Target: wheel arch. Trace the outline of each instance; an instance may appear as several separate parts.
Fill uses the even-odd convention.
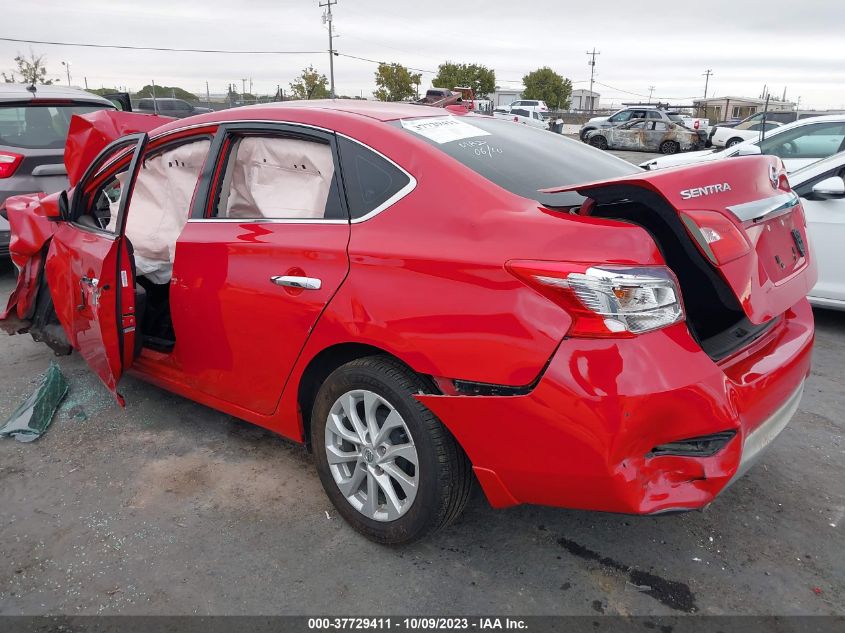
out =
[[[303,437],[306,450],[311,451],[311,413],[315,399],[320,387],[328,376],[335,370],[348,362],[369,356],[386,356],[400,363],[410,372],[419,377],[427,394],[439,394],[440,392],[431,376],[418,372],[406,362],[394,354],[382,348],[369,344],[357,342],[346,342],[332,345],[322,350],[311,358],[303,371],[297,387],[297,403],[300,411]]]

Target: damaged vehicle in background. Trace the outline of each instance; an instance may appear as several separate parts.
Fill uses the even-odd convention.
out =
[[[634,120],[615,127],[595,130],[587,132],[584,139],[591,146],[604,150],[608,149],[659,152],[665,154],[675,154],[680,152],[698,149],[700,142],[698,133],[676,124],[663,121]]]
[[[743,156],[766,155],[779,157],[789,173],[839,152],[845,150],[845,115],[840,114],[805,119],[781,126],[768,132],[763,140],[756,139],[745,141],[730,148],[722,149],[712,149],[687,153],[682,155],[661,157],[645,161],[639,165],[648,170],[715,161],[725,158]]]
[[[403,104],[327,100],[264,105],[203,115],[89,147],[97,158],[82,161],[79,152],[66,155],[72,188],[68,193],[10,199],[12,254],[21,274],[1,321],[8,330],[33,333],[60,352],[78,351],[121,403],[117,387],[124,372],[312,447],[320,480],[339,514],[364,535],[380,543],[407,543],[455,520],[476,480],[497,509],[522,503],[643,514],[702,508],[743,473],[784,428],[797,408],[810,367],[814,320],[805,295],[816,279],[800,201],[790,189],[779,159],[759,156],[651,174],[580,142],[506,121]],[[91,126],[106,128],[123,112],[88,115]]]
[[[645,119],[651,121],[661,121],[677,125],[682,125],[695,132],[699,137],[700,146],[705,147],[709,131],[709,121],[684,115],[677,111],[670,110],[664,105],[640,104],[634,105],[632,104],[608,116],[592,117],[581,128],[579,132],[579,138],[586,142],[587,134],[592,131],[611,128],[640,119]]]

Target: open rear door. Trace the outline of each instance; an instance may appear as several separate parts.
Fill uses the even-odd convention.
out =
[[[135,319],[134,278],[130,248],[124,234],[127,210],[140,164],[140,158],[147,144],[147,135],[143,133],[122,138],[105,148],[88,168],[75,189],[67,216],[59,222],[51,241],[46,260],[46,277],[57,315],[71,343],[123,406],[123,398],[117,392],[117,385],[124,369],[130,365],[134,357]]]

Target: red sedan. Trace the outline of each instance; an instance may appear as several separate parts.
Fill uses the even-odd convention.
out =
[[[642,514],[702,508],[739,476],[786,425],[798,405],[809,368],[814,322],[805,295],[816,280],[802,209],[776,157],[751,157],[649,173],[579,142],[507,121],[419,106],[326,100],[234,109],[167,123],[139,115],[102,112],[74,122],[65,159],[73,186],[68,194],[12,198],[7,204],[19,281],[3,317],[7,328],[30,332],[62,354],[76,348],[114,394],[124,372],[312,447],[322,484],[341,516],[368,537],[383,543],[409,542],[457,518],[476,479],[495,508],[525,503]]]

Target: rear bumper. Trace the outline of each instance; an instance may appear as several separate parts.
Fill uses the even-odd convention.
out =
[[[465,450],[492,505],[500,507],[523,503],[606,511],[646,514],[702,508],[745,472],[784,427],[797,409],[804,380],[809,372],[814,323],[808,302],[802,300],[760,339],[718,365],[700,350],[683,323],[631,339],[611,340],[564,339],[534,391],[522,396],[417,396],[440,418]],[[733,438],[713,456],[649,455],[655,446],[726,431],[736,432]]]

